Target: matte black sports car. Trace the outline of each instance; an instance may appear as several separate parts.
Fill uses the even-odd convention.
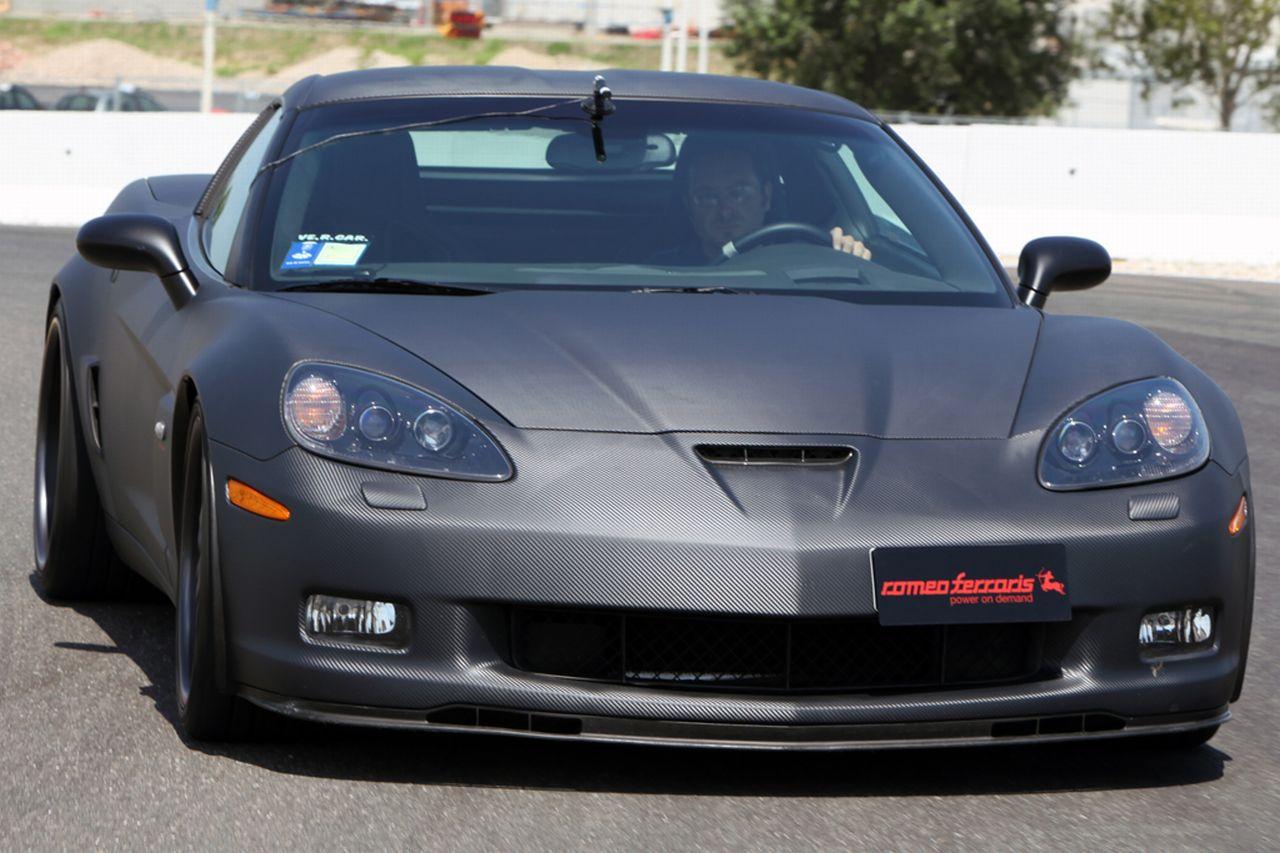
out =
[[[177,700],[185,730],[198,739],[237,736],[261,708],[333,722],[575,738],[803,747],[1003,742],[1147,735],[1186,745],[1210,738],[1242,690],[1255,567],[1245,440],[1232,404],[1212,381],[1149,332],[1128,323],[1040,311],[1051,291],[1095,286],[1111,272],[1107,252],[1085,239],[1045,238],[1025,247],[1016,285],[942,184],[884,122],[840,97],[762,81],[620,71],[605,75],[471,68],[379,70],[306,79],[259,115],[216,173],[139,179],[78,233],[78,254],[57,274],[49,299],[35,476],[36,567],[50,597],[80,597],[108,592],[123,562],[175,601]]]

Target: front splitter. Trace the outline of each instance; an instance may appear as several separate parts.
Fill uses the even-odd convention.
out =
[[[674,721],[546,713],[462,705],[452,705],[425,711],[335,704],[294,699],[251,688],[241,688],[241,695],[262,708],[295,718],[324,723],[381,728],[506,735],[544,739],[732,749],[836,751],[1007,745],[1107,739],[1181,733],[1223,724],[1232,716],[1226,707],[1191,713],[1127,719],[1103,712],[1039,717],[876,724],[795,726]]]

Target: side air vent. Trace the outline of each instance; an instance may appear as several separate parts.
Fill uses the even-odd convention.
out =
[[[95,449],[101,454],[102,448],[100,429],[99,380],[99,364],[91,364],[88,371],[89,412],[91,440]]]
[[[704,462],[721,465],[792,465],[831,466],[844,464],[853,457],[854,451],[852,447],[837,446],[723,445],[704,445],[695,446],[695,451]]]

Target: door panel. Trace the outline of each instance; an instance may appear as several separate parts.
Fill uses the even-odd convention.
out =
[[[174,393],[163,365],[177,353],[165,352],[171,347],[156,348],[173,334],[164,331],[176,322],[176,311],[158,279],[150,273],[122,271],[110,286],[110,319],[104,336],[99,391],[102,446],[116,519],[142,546],[157,566],[166,566],[164,526],[157,511],[156,472],[159,464],[167,465],[168,434],[163,442],[156,438],[155,423],[161,400]]]

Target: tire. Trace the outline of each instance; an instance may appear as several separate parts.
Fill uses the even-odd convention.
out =
[[[175,632],[175,692],[179,719],[186,734],[194,740],[237,740],[248,736],[254,727],[256,709],[245,700],[220,690],[217,683],[217,636],[213,584],[216,568],[214,564],[214,491],[201,408],[198,402],[193,407],[188,431],[181,489]]]
[[[88,451],[80,418],[62,303],[57,304],[47,327],[37,407],[33,532],[36,574],[44,591],[50,598],[66,600],[102,598],[126,585],[131,572],[119,562],[108,539],[102,507],[90,467]]]

